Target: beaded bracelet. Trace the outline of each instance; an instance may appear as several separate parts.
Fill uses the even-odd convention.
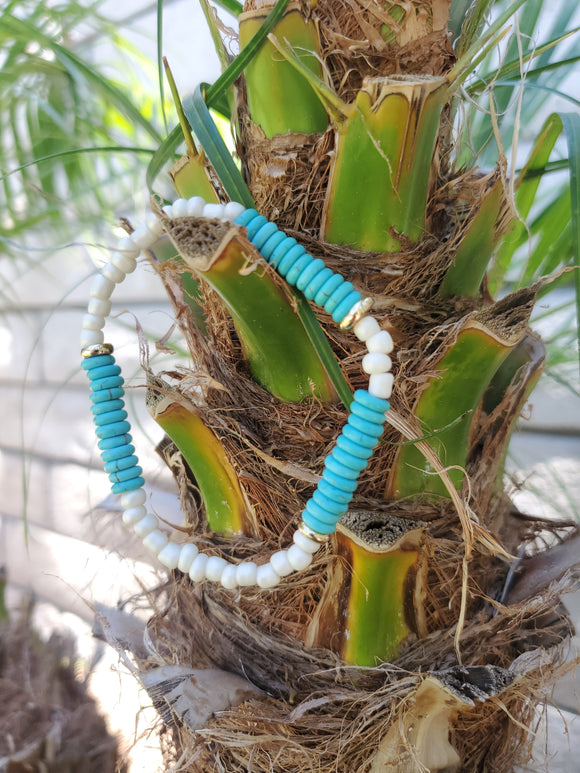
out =
[[[306,252],[305,248],[255,211],[235,202],[225,204],[208,204],[199,197],[180,199],[162,209],[169,218],[208,218],[245,228],[247,237],[262,256],[288,283],[324,309],[342,329],[352,328],[357,338],[367,345],[361,368],[369,375],[369,387],[355,392],[348,419],[325,462],[322,477],[302,513],[302,522],[293,535],[293,545],[272,554],[268,562],[259,566],[253,560],[234,564],[219,556],[207,556],[191,543],[180,544],[172,541],[160,530],[158,517],[146,510],[145,484],[130,434],[131,429],[124,406],[123,378],[114,358],[112,345],[104,342],[103,328],[111,309],[111,297],[114,287],[136,268],[136,258],[155,243],[163,231],[163,223],[153,214],[132,235],[121,238],[111,258],[92,283],[87,313],[83,318],[81,342],[82,366],[90,379],[92,408],[99,449],[115,495],[120,494],[124,524],[133,527],[135,532],[166,567],[184,572],[195,582],[210,580],[230,589],[240,586],[276,587],[282,577],[305,569],[312,563],[314,555],[335,530],[340,517],[346,513],[357,486],[359,476],[366,467],[382,433],[393,382],[390,354],[393,348],[392,338],[368,312],[372,303],[369,298],[364,299],[351,283]]]

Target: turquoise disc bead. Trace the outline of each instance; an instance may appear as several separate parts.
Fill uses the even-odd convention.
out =
[[[344,281],[342,277],[338,274],[331,272],[332,276],[322,285],[319,291],[314,298],[316,304],[323,307],[332,294]]]
[[[317,488],[318,491],[327,497],[335,501],[344,505],[348,505],[352,499],[353,493],[352,491],[343,491],[333,485],[323,477],[319,482]]]
[[[259,215],[259,216],[252,219],[246,226],[247,230],[247,240],[251,241],[260,228],[268,222],[264,216]]]
[[[342,466],[355,472],[357,477],[363,469],[367,466],[368,458],[359,457],[352,454],[337,445],[332,451],[332,455],[336,461],[340,463]]]
[[[125,393],[123,387],[115,387],[115,388],[100,390],[100,391],[91,393],[90,398],[93,404],[96,404],[123,398]]]
[[[130,479],[140,476],[142,472],[142,468],[134,464],[133,465],[125,469],[120,470],[116,472],[109,474],[109,480],[113,483],[123,482]]]
[[[345,493],[352,495],[356,489],[358,484],[357,480],[348,479],[331,471],[330,469],[325,469],[322,476],[322,480],[319,482],[325,481],[331,486]]]
[[[325,268],[317,274],[308,284],[303,291],[306,298],[310,300],[314,299],[326,281],[333,276],[332,270],[328,268]]]
[[[130,434],[127,433],[120,435],[102,439],[98,442],[98,446],[101,451],[117,448],[121,446],[125,446],[131,443],[132,439]]]
[[[384,413],[380,413],[370,409],[355,400],[350,404],[351,415],[355,415],[366,421],[381,425],[385,422],[385,417]]]
[[[123,421],[127,418],[127,411],[123,410],[116,410],[101,414],[94,417],[94,421],[95,425],[99,427]]]
[[[145,484],[144,478],[138,476],[131,479],[116,483],[112,484],[112,490],[113,494],[121,494],[125,493],[142,488]]]
[[[130,455],[104,463],[104,469],[107,474],[116,473],[116,472],[137,466],[139,461],[137,455]]]
[[[331,512],[325,507],[318,504],[311,498],[307,503],[305,509],[321,521],[325,523],[336,524],[340,518],[341,514]]]
[[[336,289],[325,303],[324,306],[325,311],[331,314],[336,308],[349,294],[354,289],[352,284],[349,282],[343,281],[343,283]]]
[[[378,439],[383,431],[383,425],[369,421],[360,417],[355,414],[351,413],[348,419],[348,425],[352,426],[354,429],[374,438]]]
[[[124,401],[121,399],[117,399],[115,400],[107,401],[100,403],[93,404],[91,407],[91,411],[94,416],[110,412],[110,411],[119,410],[124,408]]]
[[[277,230],[266,242],[263,246],[260,251],[263,257],[269,262],[274,251],[287,237],[283,232]]]
[[[321,521],[305,509],[302,514],[302,519],[306,525],[306,526],[320,534],[332,534],[336,529],[336,523],[329,524]]]
[[[337,449],[342,451],[349,456],[350,456],[354,464],[359,464],[359,469],[364,469],[360,465],[361,461],[364,466],[371,456],[371,450],[358,444],[341,434],[337,439]]]
[[[115,359],[113,355],[104,355],[96,355],[92,357],[84,358],[82,361],[81,366],[85,371],[89,371],[99,367],[115,364]]]
[[[310,264],[303,270],[293,283],[301,291],[307,286],[309,282],[325,269],[325,263],[320,259],[313,259]]]
[[[285,277],[288,284],[292,286],[296,286],[296,282],[303,270],[307,269],[310,264],[312,264],[313,260],[312,256],[305,254],[296,261],[287,272]]]
[[[353,291],[342,301],[336,307],[332,314],[333,321],[339,324],[350,311],[354,305],[362,299],[361,293],[357,291]]]
[[[101,439],[127,434],[132,429],[128,421],[121,421],[115,423],[97,427],[96,430],[97,437]]]
[[[260,228],[251,240],[256,249],[261,250],[263,246],[268,240],[272,236],[278,232],[278,228],[274,222],[268,222]]]
[[[257,211],[251,208],[250,209],[246,209],[235,219],[234,224],[243,227],[245,227],[250,221],[259,216]]]
[[[132,444],[128,443],[129,444],[124,444],[108,449],[101,451],[101,457],[104,463],[109,463],[124,458],[128,457],[134,454],[135,448]]]
[[[319,487],[314,493],[312,497],[312,501],[329,512],[339,517],[345,512],[349,502],[344,503],[340,503],[321,492]]]
[[[284,257],[287,253],[293,246],[297,245],[297,241],[292,237],[287,237],[279,246],[275,248],[269,260],[270,264],[278,270],[278,264]]]
[[[111,376],[118,376],[121,372],[121,367],[115,364],[110,365],[106,365],[92,370],[88,372],[89,380],[94,381]]]
[[[360,389],[355,391],[354,396],[355,401],[359,403],[365,407],[380,413],[386,413],[390,406],[387,400],[372,395],[366,390]]]
[[[297,243],[289,249],[279,263],[276,269],[281,276],[285,277],[288,272],[297,260],[306,254],[305,248]]]
[[[105,378],[93,381],[90,385],[91,390],[95,392],[99,391],[103,391],[115,388],[118,388],[122,386],[124,382],[123,378],[120,376],[111,376]]]
[[[362,460],[356,460],[357,464],[355,465],[352,457],[349,456],[349,465],[339,459],[338,455],[341,449],[335,448],[331,454],[325,459],[324,466],[333,473],[343,478],[352,480],[354,483],[364,466],[366,466],[364,462],[362,462],[363,467],[358,463]]]
[[[365,448],[371,449],[375,446],[377,441],[375,437],[370,436],[365,433],[358,430],[348,423],[342,428],[342,435],[344,436],[353,442]]]

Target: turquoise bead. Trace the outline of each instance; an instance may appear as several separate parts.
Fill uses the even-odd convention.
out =
[[[131,443],[132,439],[130,434],[126,433],[126,434],[101,439],[98,443],[98,446],[101,451],[105,451],[110,449],[117,448],[121,446],[125,446]]]
[[[346,512],[348,502],[344,503],[340,503],[326,495],[318,488],[312,496],[312,501],[323,508],[339,517]]]
[[[238,216],[234,222],[234,224],[239,226],[244,227],[252,220],[256,217],[258,217],[258,213],[254,208],[250,208],[245,210]]]
[[[355,391],[354,398],[357,402],[365,407],[380,413],[384,413],[388,410],[390,406],[388,401],[384,399],[372,395],[366,390],[360,389]]]
[[[96,368],[88,372],[89,380],[94,381],[111,376],[117,376],[121,374],[121,369],[117,364],[112,364]]]
[[[345,281],[339,274],[332,272],[332,276],[324,283],[314,298],[315,303],[323,307],[324,305],[330,297],[333,292]]]
[[[98,404],[114,400],[123,398],[125,393],[122,387],[113,388],[91,393],[90,398],[93,404]]]
[[[324,308],[327,313],[332,314],[336,308],[350,293],[354,288],[350,282],[343,281],[340,287],[338,287],[324,304]]]
[[[112,490],[113,494],[121,494],[140,489],[145,485],[145,480],[141,477],[138,476],[131,479],[116,483],[112,485]]]
[[[271,222],[268,222],[260,228],[251,240],[256,249],[261,250],[263,246],[271,236],[278,232],[278,229],[275,223]]]
[[[324,507],[319,505],[311,498],[307,503],[305,509],[321,521],[330,524],[338,522],[341,514],[338,514],[331,512]]]
[[[93,381],[90,385],[91,390],[95,392],[107,390],[120,387],[123,385],[124,381],[121,376],[112,376]]]
[[[370,436],[356,429],[347,423],[342,430],[342,435],[344,436],[353,442],[365,448],[373,449],[377,441],[375,437]]]
[[[278,264],[284,257],[287,253],[293,246],[297,245],[297,241],[292,237],[287,237],[282,243],[275,248],[269,260],[270,264],[277,269]]]
[[[136,455],[130,455],[109,461],[104,464],[104,469],[107,474],[114,473],[129,468],[136,467],[139,461]]]
[[[332,314],[333,321],[339,324],[350,311],[356,302],[357,304],[362,298],[361,292],[353,291],[342,301],[337,306]]]
[[[113,462],[123,458],[129,457],[134,454],[135,448],[132,444],[128,443],[126,444],[122,444],[116,447],[104,450],[101,453],[101,457],[104,463]]]
[[[329,524],[321,521],[305,509],[302,514],[302,519],[307,527],[320,534],[333,534],[336,529],[336,523]]]
[[[116,472],[109,474],[109,479],[112,483],[116,483],[131,479],[140,476],[142,472],[142,468],[134,464],[133,465],[125,469],[120,470]]]
[[[332,450],[332,456],[342,465],[356,472],[357,476],[367,465],[369,457],[364,458],[360,456],[357,456],[338,445]],[[342,438],[341,445],[350,443],[349,439]]]
[[[274,251],[287,237],[283,232],[277,229],[275,233],[269,238],[263,246],[260,251],[263,257],[270,263],[271,256]]]
[[[369,409],[354,399],[350,406],[351,415],[355,415],[366,421],[382,425],[385,420],[385,414]]]
[[[101,403],[97,403],[91,406],[91,411],[93,414],[95,416],[112,411],[117,410],[124,408],[124,401],[121,399],[115,399],[117,400],[106,401]]]
[[[116,410],[101,414],[94,417],[94,422],[97,427],[100,427],[119,422],[124,421],[127,417],[127,411],[123,410]]]
[[[371,450],[363,446],[362,446],[341,434],[337,439],[337,448],[341,450],[352,457],[356,460],[362,460],[366,464],[371,455]]]
[[[103,439],[126,434],[130,431],[131,427],[128,421],[121,421],[119,422],[97,427],[96,432],[97,437]]]
[[[344,505],[348,505],[352,499],[353,493],[352,491],[343,491],[333,485],[323,477],[318,483],[317,490],[329,498]]]
[[[303,290],[305,297],[310,300],[313,300],[319,292],[327,280],[334,275],[332,270],[328,268],[325,268],[314,277]]]
[[[355,414],[351,413],[348,419],[348,425],[352,426],[356,430],[361,432],[376,439],[380,437],[383,431],[383,425],[368,421],[360,417]]]
[[[285,277],[288,272],[297,260],[306,254],[305,247],[297,243],[289,249],[279,262],[277,266],[277,271],[281,276]]]
[[[89,371],[102,366],[110,365],[115,364],[115,359],[113,355],[96,355],[91,357],[85,358],[82,361],[81,366],[85,371]]]
[[[308,283],[327,267],[322,260],[317,258],[312,261],[312,263],[303,270],[295,281],[295,286],[302,291],[308,284]]]
[[[306,253],[296,261],[287,272],[285,278],[288,284],[292,286],[296,286],[296,283],[303,270],[307,269],[313,262],[313,257]]]
[[[334,474],[346,479],[355,482],[359,475],[362,468],[359,463],[361,459],[356,459],[356,466],[353,462],[354,457],[348,456],[348,463],[345,459],[341,459],[342,453],[340,448],[334,448],[331,454],[328,455],[324,461],[324,466]]]
[[[331,486],[345,493],[352,495],[355,490],[356,490],[358,483],[357,479],[348,479],[331,471],[330,469],[325,469],[322,476],[322,481],[326,481]]]
[[[252,219],[246,226],[247,230],[247,240],[251,241],[260,228],[268,222],[264,216],[259,215],[259,216]]]

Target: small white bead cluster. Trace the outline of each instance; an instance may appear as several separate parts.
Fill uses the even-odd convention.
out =
[[[392,365],[391,359],[388,355],[393,351],[393,340],[388,331],[382,330],[374,317],[368,315],[361,318],[353,327],[353,331],[357,338],[366,344],[368,352],[362,359],[362,368],[369,376],[369,384],[368,391],[371,395],[387,400],[391,395],[394,380],[394,376],[390,372]]]
[[[310,530],[304,524],[294,532],[292,545],[288,548],[275,552],[267,563],[259,566],[250,560],[235,565],[218,556],[209,556],[203,553],[192,543],[179,544],[172,541],[161,531],[158,517],[146,511],[146,492],[140,488],[121,495],[124,524],[132,527],[148,549],[158,556],[160,562],[170,569],[177,569],[188,575],[193,582],[213,581],[228,589],[240,587],[257,586],[264,589],[277,587],[282,577],[304,570],[312,563],[314,555],[326,540],[325,535],[308,536]],[[90,291],[90,302],[82,323],[81,348],[104,343],[103,329],[111,308],[111,296],[115,286],[136,268],[137,257],[152,246],[164,230],[162,222],[153,214],[129,236],[122,237],[109,261],[94,279]],[[369,394],[385,399],[390,398],[393,382],[390,353],[393,349],[393,342],[389,333],[381,329],[374,316],[365,315],[353,327],[356,337],[366,344],[368,352],[363,358],[362,367],[369,376]],[[189,199],[179,199],[162,209],[169,218],[192,217],[204,217],[233,223],[245,209],[243,205],[233,202],[226,204],[207,204],[200,196]]]
[[[247,586],[257,586],[265,589],[277,586],[281,578],[295,571],[305,570],[312,562],[313,556],[322,544],[297,529],[293,536],[293,543],[289,548],[275,552],[267,563],[259,566],[253,562],[246,561],[236,565],[219,556],[209,556],[203,553],[192,543],[179,544],[172,541],[160,530],[158,518],[145,508],[146,496],[144,489],[138,489],[121,495],[121,503],[124,509],[123,522],[134,529],[135,533],[142,539],[145,547],[157,555],[160,562],[170,569],[177,569],[186,574],[195,582],[210,580],[230,589]]]

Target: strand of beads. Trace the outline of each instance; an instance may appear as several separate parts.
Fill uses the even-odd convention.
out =
[[[343,329],[353,326],[355,335],[368,347],[361,366],[369,376],[369,389],[356,391],[348,419],[325,463],[322,478],[304,509],[300,526],[294,533],[291,547],[273,553],[268,562],[259,566],[253,560],[234,564],[219,556],[207,556],[193,544],[178,544],[168,539],[161,529],[158,518],[147,511],[144,481],[132,441],[124,403],[123,378],[114,358],[112,345],[104,343],[103,327],[111,308],[111,295],[115,286],[135,269],[137,256],[152,246],[162,232],[162,223],[153,215],[129,237],[122,237],[110,261],[93,281],[87,313],[84,317],[81,339],[83,366],[90,380],[92,408],[103,463],[111,481],[113,493],[120,494],[124,520],[166,567],[187,573],[193,582],[211,580],[231,589],[241,586],[275,587],[284,576],[308,568],[315,553],[334,531],[338,520],[347,510],[356,489],[359,475],[365,468],[381,436],[393,382],[390,355],[393,347],[391,336],[367,312],[371,304],[341,276],[307,253],[303,247],[254,210],[246,210],[240,203],[208,204],[198,196],[188,200],[180,199],[163,209],[169,218],[204,217],[233,223],[246,229],[247,237],[276,271],[332,316]]]

